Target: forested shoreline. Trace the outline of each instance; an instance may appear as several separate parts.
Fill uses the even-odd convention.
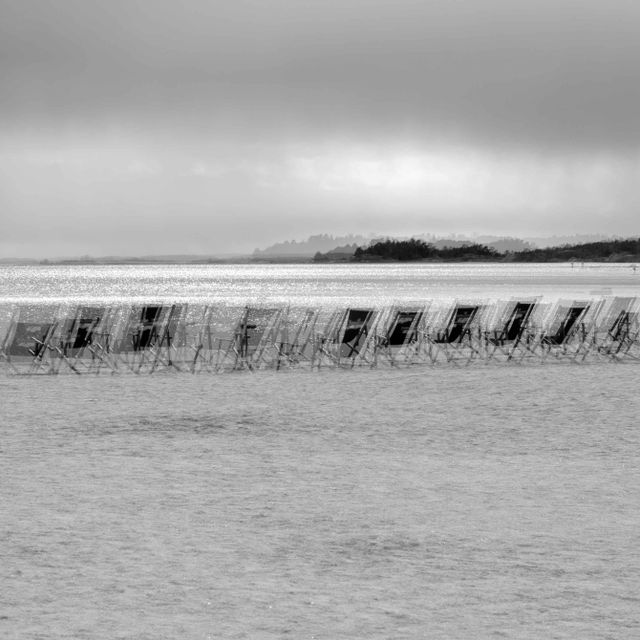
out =
[[[357,247],[352,255],[330,252],[323,254],[319,252],[313,257],[314,262],[396,262],[419,261],[494,262],[640,262],[640,237],[635,239],[613,240],[544,248],[538,248],[512,252],[502,252],[482,244],[472,243],[462,243],[455,246],[437,247],[420,239],[398,240],[389,239],[376,242],[366,247]]]

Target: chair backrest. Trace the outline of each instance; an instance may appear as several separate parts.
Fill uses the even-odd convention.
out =
[[[283,315],[283,321],[281,322],[278,340],[280,344],[280,348],[282,353],[300,352],[306,350],[312,340],[318,319],[319,313],[317,309],[305,308],[288,308]]]
[[[10,356],[35,358],[42,355],[45,348],[51,336],[54,327],[54,323],[36,322],[17,322],[5,348],[5,353]]]
[[[171,307],[163,305],[146,305],[142,306],[135,306],[129,309],[124,309],[119,328],[117,339],[111,344],[111,351],[117,353],[125,353],[145,351],[155,346],[162,336],[162,325]]]
[[[62,348],[65,353],[79,353],[88,346],[93,344],[94,334],[106,316],[107,309],[104,307],[93,307],[83,306],[78,308],[73,316],[65,319],[61,335],[61,344]]]
[[[240,322],[237,333],[241,355],[249,356],[258,350],[264,339],[268,339],[269,336],[274,329],[281,310],[276,308],[247,308]]]
[[[339,343],[342,345],[341,354],[347,357],[357,355],[365,342],[370,330],[374,315],[373,309],[354,309],[350,308],[346,310],[340,331]]]
[[[390,347],[401,346],[414,342],[417,338],[417,332],[423,313],[422,311],[404,310],[397,310],[394,315],[387,331],[386,342]]]
[[[41,358],[54,335],[57,324],[58,308],[47,305],[41,306],[24,306],[18,307],[12,319],[2,350],[6,356],[13,357]]]
[[[148,349],[154,346],[161,338],[161,323],[168,308],[161,305],[150,305],[148,306],[143,306],[140,311],[138,325],[133,334],[133,351],[140,351]]]
[[[506,320],[503,331],[503,338],[507,341],[515,341],[520,338],[535,307],[536,302],[516,302],[513,307],[511,313]]]
[[[554,333],[547,333],[542,340],[548,344],[563,345],[579,326],[581,319],[585,316],[591,306],[586,303],[573,303],[568,307],[559,306],[554,321],[550,329]]]
[[[637,298],[627,297],[616,297],[608,300],[608,304],[602,306],[601,314],[602,318],[598,318],[598,325],[597,329],[602,335],[615,342],[625,341],[633,329],[636,316],[635,309],[637,305]]]
[[[440,341],[449,343],[453,343],[461,340],[468,332],[479,309],[479,305],[456,305],[451,314],[449,322]]]

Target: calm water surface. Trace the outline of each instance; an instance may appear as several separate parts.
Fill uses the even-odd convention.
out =
[[[0,487],[0,638],[149,638],[376,638],[634,638],[640,634],[640,366],[596,364],[585,366],[566,365],[301,372],[188,376],[0,377]],[[9,287],[5,271],[2,296],[15,300],[46,292],[53,297],[97,295],[94,280],[55,277],[47,290],[39,276],[22,276],[29,292]],[[107,289],[115,296],[119,287],[132,298],[150,292],[143,277],[118,285],[110,272]],[[623,275],[591,278],[582,288],[634,286]],[[570,272],[553,285],[549,274],[540,286],[563,296]],[[394,276],[376,290],[396,291]],[[411,275],[408,296],[416,295]]]

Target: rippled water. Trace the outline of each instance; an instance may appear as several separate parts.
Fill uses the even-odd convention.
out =
[[[640,430],[639,369],[636,365],[534,366],[299,372],[198,376],[0,377],[0,485],[3,489],[0,516],[0,638],[324,638],[633,638],[640,628]],[[93,285],[77,281],[71,295],[63,278],[47,287],[30,275],[33,290],[53,296],[86,295]],[[135,281],[123,290],[132,298],[149,292]],[[2,295],[15,300],[28,295],[9,288],[4,280]],[[583,288],[605,286],[603,279],[590,280]]]

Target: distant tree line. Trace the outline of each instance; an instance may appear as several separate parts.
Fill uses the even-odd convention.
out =
[[[524,262],[574,261],[595,262],[603,261],[618,262],[633,262],[640,261],[640,238],[626,239],[594,242],[581,244],[565,245],[557,247],[550,247],[543,249],[533,249],[516,252],[509,254],[511,261]]]
[[[399,240],[389,239],[377,241],[368,246],[356,247],[352,257],[348,255],[350,247],[341,248],[339,259],[361,262],[400,261],[488,261],[513,262],[640,262],[640,238],[602,241],[545,248],[501,252],[492,247],[475,243],[455,243],[455,246],[436,246],[423,240],[414,238],[407,240]],[[319,251],[313,259],[317,262],[335,261],[339,257],[331,252],[322,255]]]
[[[376,242],[368,247],[358,247],[354,254],[354,260],[358,261],[379,260],[412,261],[429,259],[434,260],[454,260],[458,261],[473,260],[501,259],[501,254],[494,249],[481,244],[465,243],[457,246],[437,247],[420,239],[398,240],[390,239]]]

